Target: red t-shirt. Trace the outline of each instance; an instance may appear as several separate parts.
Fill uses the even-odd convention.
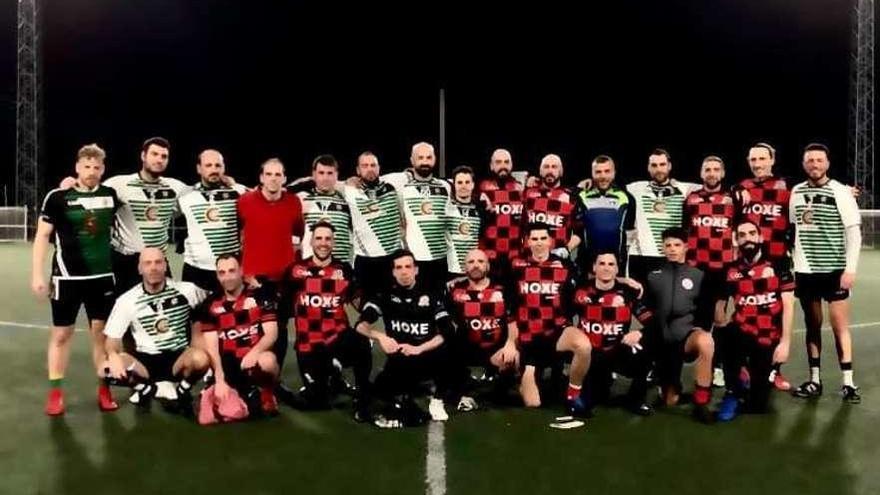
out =
[[[238,199],[237,207],[242,239],[243,273],[247,276],[264,276],[273,281],[278,281],[282,279],[288,266],[296,261],[292,238],[296,237],[298,242],[302,238],[304,228],[301,202],[297,196],[284,191],[278,201],[268,201],[259,188],[244,194]]]

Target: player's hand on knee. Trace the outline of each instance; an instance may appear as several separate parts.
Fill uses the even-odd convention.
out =
[[[252,349],[243,357],[240,365],[242,370],[247,370],[251,369],[255,367],[257,363],[258,356],[254,349]]]
[[[108,359],[108,365],[110,373],[110,377],[117,380],[121,381],[127,379],[128,374],[124,363],[122,359],[118,354],[115,354]]]
[[[790,346],[790,342],[783,340],[776,346],[773,355],[773,364],[781,364],[787,362],[789,356]]]
[[[401,346],[392,338],[387,336],[381,336],[377,339],[383,351],[387,354],[394,354],[399,351]]]
[[[627,332],[622,339],[622,343],[640,351],[642,347],[640,343],[642,336],[641,331],[633,330],[634,331]]]

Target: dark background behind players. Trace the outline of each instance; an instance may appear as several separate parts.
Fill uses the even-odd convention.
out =
[[[719,0],[709,8],[694,2],[602,2],[576,6],[496,3],[494,7],[431,1],[397,12],[397,6],[353,5],[336,2],[181,2],[177,0],[69,0],[43,3],[48,164],[61,168],[80,143],[96,141],[108,150],[108,176],[135,170],[138,144],[149,135],[167,135],[174,147],[171,174],[188,182],[195,181],[194,159],[198,150],[212,146],[224,151],[230,174],[249,186],[256,183],[256,166],[269,156],[279,156],[291,167],[289,177],[305,176],[309,159],[319,153],[334,153],[342,162],[342,175],[352,174],[356,153],[368,147],[381,155],[386,173],[405,165],[412,142],[437,139],[439,85],[448,88],[448,168],[467,163],[481,171],[495,147],[510,147],[518,167],[534,171],[542,155],[558,151],[568,166],[567,182],[583,177],[593,156],[608,152],[619,165],[621,184],[643,174],[646,153],[655,146],[667,147],[675,158],[677,178],[696,180],[700,159],[708,153],[720,154],[729,165],[729,180],[745,177],[747,145],[765,139],[779,148],[779,174],[801,177],[799,151],[806,142],[820,140],[839,152],[839,164],[846,161],[850,1]],[[15,2],[3,2],[0,21],[0,163],[14,163]],[[53,185],[67,171],[53,168],[45,177]],[[12,174],[3,174],[0,183],[12,184]],[[454,27],[455,39],[441,35]]]

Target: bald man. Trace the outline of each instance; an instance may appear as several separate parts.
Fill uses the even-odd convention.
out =
[[[504,287],[489,278],[490,266],[487,254],[478,248],[467,252],[464,265],[465,275],[447,283],[447,308],[450,312],[456,331],[452,346],[454,366],[458,367],[455,383],[459,411],[469,411],[475,409],[478,403],[472,398],[464,394],[464,387],[469,376],[471,366],[484,368],[487,375],[495,375],[498,371],[513,373],[518,369],[519,355],[513,335],[508,333],[508,312],[504,298]]]
[[[403,219],[405,226],[405,242],[407,249],[411,251],[419,268],[420,280],[430,285],[431,290],[440,291],[447,278],[447,260],[448,244],[446,236],[446,209],[450,204],[451,186],[447,181],[434,176],[436,158],[433,145],[421,141],[412,147],[409,169],[402,172],[385,174],[381,178],[396,189],[403,211]]]
[[[245,187],[230,182],[226,175],[225,161],[221,153],[213,149],[206,149],[199,154],[196,169],[200,179],[189,192],[184,193],[179,200],[179,208],[186,221],[186,233],[177,239],[178,251],[184,253],[184,261],[182,279],[208,291],[219,289],[216,273],[216,260],[220,255],[239,253],[241,249],[236,207],[237,198],[246,191]]]
[[[480,181],[478,191],[488,199],[489,213],[486,226],[480,240],[480,247],[485,250],[492,267],[492,273],[498,281],[506,278],[511,258],[517,257],[522,245],[520,226],[522,222],[524,186],[513,177],[513,158],[507,149],[496,149],[491,156],[489,166],[490,176]]]
[[[536,186],[527,188],[524,193],[522,224],[542,223],[550,227],[551,249],[554,254],[565,259],[569,257],[570,251],[576,247],[580,241],[579,237],[572,232],[575,195],[569,188],[562,186],[561,181],[564,170],[561,157],[555,154],[548,154],[542,158],[539,170],[540,183]]]
[[[122,294],[117,300],[111,312],[104,331],[106,338],[105,348],[108,358],[104,368],[110,381],[133,386],[135,390],[129,401],[143,408],[148,407],[156,391],[156,383],[160,381],[176,381],[177,402],[174,409],[186,415],[192,415],[192,397],[190,392],[193,382],[201,377],[209,368],[210,362],[208,355],[200,349],[189,346],[192,310],[206,298],[206,292],[189,282],[178,282],[166,277],[167,263],[164,253],[159,248],[145,248],[139,255],[138,269],[143,281]],[[122,351],[122,339],[130,327],[136,346],[132,354]]]

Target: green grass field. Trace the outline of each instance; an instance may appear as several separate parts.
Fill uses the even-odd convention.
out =
[[[204,428],[155,407],[150,414],[138,414],[126,401],[117,413],[101,414],[95,404],[95,382],[89,362],[87,335],[78,332],[66,381],[67,415],[49,419],[42,412],[46,389],[45,356],[49,304],[36,300],[29,292],[30,249],[26,244],[2,244],[0,250],[4,264],[0,310],[0,432],[0,494],[43,494],[270,493],[481,494],[660,493],[720,495],[778,493],[850,495],[880,493],[880,330],[880,252],[864,251],[853,304],[856,380],[864,392],[862,405],[843,405],[837,393],[840,378],[830,331],[825,330],[823,355],[825,395],[815,403],[800,402],[783,393],[774,393],[775,414],[741,417],[732,423],[704,426],[691,421],[686,407],[660,412],[649,418],[637,418],[622,410],[602,408],[584,429],[554,431],[547,426],[559,410],[487,409],[467,414],[454,414],[446,426],[434,427],[443,440],[431,449],[436,484],[426,484],[429,428],[385,431],[352,422],[347,406],[328,412],[303,413],[283,407],[279,418]],[[791,362],[784,371],[793,382],[800,383],[807,375],[801,319],[798,313]],[[284,378],[292,387],[300,384],[294,361],[289,354]],[[175,258],[174,273],[179,275],[179,260]],[[118,400],[128,395],[117,389]]]

